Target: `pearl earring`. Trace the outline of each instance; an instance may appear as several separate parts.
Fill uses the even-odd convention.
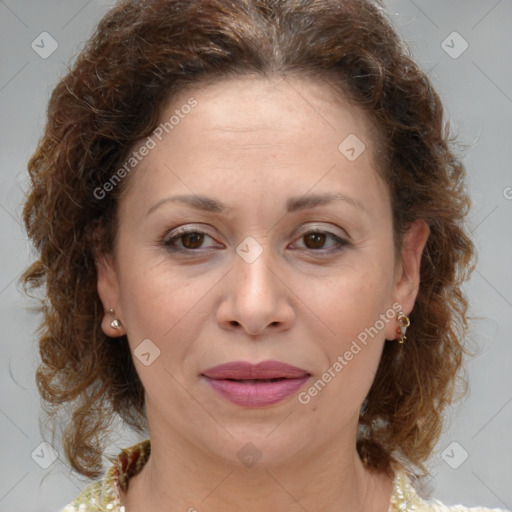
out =
[[[113,319],[110,324],[110,325],[112,328],[117,330],[118,329],[121,327],[121,322],[116,318],[115,317],[115,313],[114,309],[110,309],[109,312],[112,315]]]

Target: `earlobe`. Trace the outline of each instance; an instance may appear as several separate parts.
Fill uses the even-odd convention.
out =
[[[431,231],[424,219],[418,219],[412,223],[404,235],[403,239],[400,263],[397,274],[397,280],[395,286],[395,295],[398,302],[402,305],[402,309],[408,314],[412,311],[418,292],[420,283],[420,274],[421,260],[424,249]]]
[[[102,322],[102,330],[107,336],[116,337],[125,334],[121,319],[122,315],[121,308],[119,302],[119,291],[117,275],[112,256],[102,254],[96,259],[97,275],[97,290],[104,309],[104,314]]]

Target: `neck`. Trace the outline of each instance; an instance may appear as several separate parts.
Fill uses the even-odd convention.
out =
[[[200,447],[193,446],[175,432],[166,431],[165,437],[158,432],[151,433],[152,450],[148,461],[140,473],[131,479],[127,493],[122,493],[121,500],[127,512],[143,510],[150,512],[164,511],[211,512],[232,512],[242,510],[249,512],[260,512],[264,510],[279,510],[287,512],[319,511],[326,512],[352,512],[356,510],[371,510],[375,512],[387,512],[392,490],[392,480],[384,474],[371,472],[364,467],[355,449],[355,443],[342,443],[343,436],[311,454],[297,454],[291,459],[279,464],[264,463],[264,458],[250,468],[236,462],[213,457]]]

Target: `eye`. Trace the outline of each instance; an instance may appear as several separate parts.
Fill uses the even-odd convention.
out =
[[[316,252],[332,253],[342,250],[345,246],[350,245],[348,241],[328,231],[316,230],[311,230],[301,234],[300,240],[304,240],[304,247],[298,247],[302,249],[303,248],[310,249]],[[329,240],[333,241],[326,247],[324,246]]]
[[[206,239],[210,239],[213,240],[213,238],[205,232],[198,229],[188,228],[179,228],[172,231],[169,236],[164,239],[162,243],[168,250],[177,252],[180,251],[191,251],[213,247],[213,245],[207,246],[202,246]]]

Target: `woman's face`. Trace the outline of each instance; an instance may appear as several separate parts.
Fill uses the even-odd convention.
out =
[[[120,203],[118,233],[114,256],[100,260],[98,289],[107,312],[112,307],[127,334],[134,361],[145,390],[151,436],[166,436],[213,458],[240,464],[246,451],[261,455],[261,464],[279,464],[314,455],[323,447],[336,442],[353,446],[360,408],[375,376],[385,339],[395,340],[398,310],[411,311],[418,286],[418,263],[427,234],[422,224],[414,224],[406,238],[402,265],[394,251],[391,206],[387,186],[374,169],[374,142],[365,115],[337,98],[327,86],[307,80],[245,77],[208,85],[175,98],[162,113],[160,126],[138,151],[138,163]],[[260,363],[271,359],[302,369],[307,377],[274,385],[209,379],[203,375],[211,367],[230,362]],[[106,314],[103,327],[108,336],[116,335]]]

